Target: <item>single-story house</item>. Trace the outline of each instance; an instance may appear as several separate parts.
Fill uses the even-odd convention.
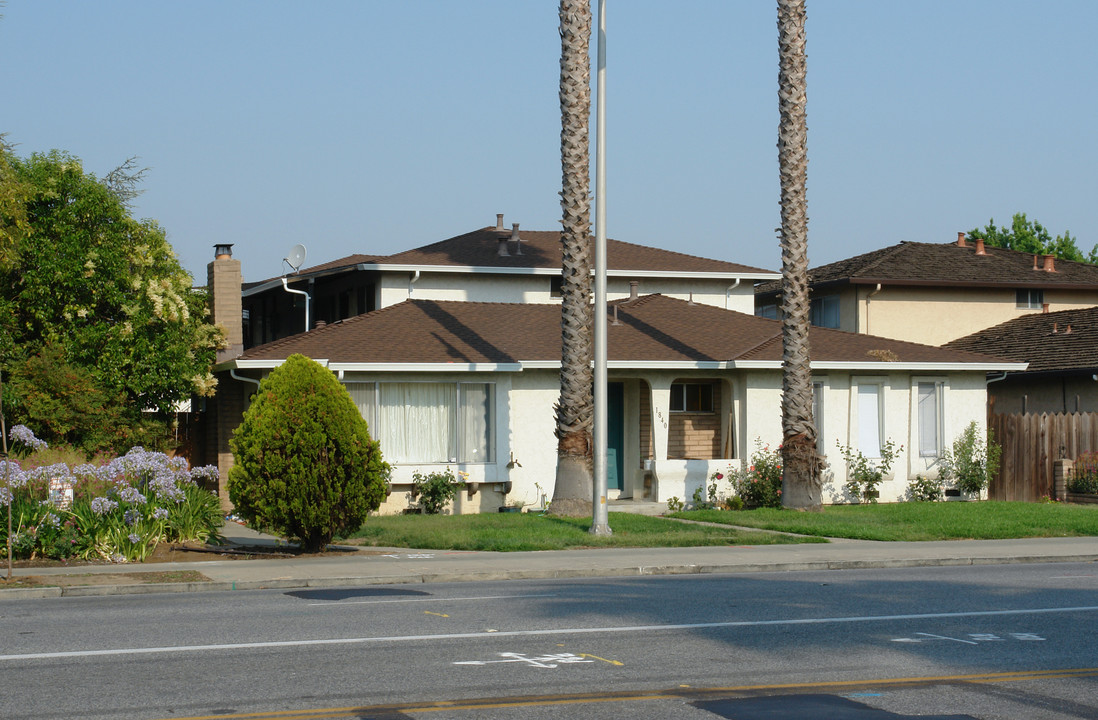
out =
[[[260,379],[296,352],[325,364],[345,384],[393,467],[393,490],[382,512],[397,512],[409,506],[412,472],[447,467],[468,472],[470,484],[454,503],[454,513],[490,511],[515,500],[537,507],[552,496],[556,461],[553,407],[559,396],[560,306],[542,303],[456,301],[414,298],[254,347],[218,364],[220,416],[239,418]],[[621,298],[610,303],[608,335],[609,415],[608,465],[611,497],[666,501],[673,497],[689,500],[714,472],[745,467],[757,442],[776,447],[781,441],[781,333],[780,322],[685,299],[652,294]],[[882,500],[901,499],[914,475],[932,473],[943,448],[970,422],[985,423],[987,373],[1023,370],[1024,364],[973,353],[815,327],[810,337],[821,453],[827,457],[825,501],[843,502],[846,468],[836,445],[851,446],[874,458],[889,438],[904,448],[881,492]],[[218,438],[223,458],[229,435],[222,431]]]

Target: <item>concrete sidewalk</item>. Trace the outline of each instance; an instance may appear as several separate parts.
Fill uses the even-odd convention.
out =
[[[82,566],[16,569],[14,576],[35,576],[45,582],[66,580],[62,587],[0,589],[0,599],[282,588],[320,587],[516,579],[598,577],[714,573],[738,573],[916,567],[1046,562],[1098,562],[1098,537],[921,542],[885,542],[838,540],[825,544],[663,548],[616,548],[505,553],[467,551],[413,550],[405,548],[348,548],[346,554],[319,557]],[[224,530],[227,546],[277,548],[282,542],[230,522]],[[142,583],[139,573],[197,571],[209,581]],[[78,584],[81,577],[103,574],[96,584]]]

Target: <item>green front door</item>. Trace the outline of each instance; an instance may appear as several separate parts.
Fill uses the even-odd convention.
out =
[[[607,388],[607,490],[613,489],[622,490],[624,478],[624,384],[619,382],[609,382]]]

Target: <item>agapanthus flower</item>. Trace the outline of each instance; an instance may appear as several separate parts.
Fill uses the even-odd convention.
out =
[[[146,497],[139,491],[135,488],[128,486],[118,491],[119,501],[131,504],[144,504],[146,501]]]
[[[128,525],[133,525],[141,520],[141,513],[133,509],[125,511],[124,516],[124,522]]]
[[[44,441],[37,438],[31,430],[26,425],[14,425],[9,432],[9,438],[12,442],[21,444],[30,449],[35,451],[48,448],[48,444]]]
[[[165,519],[168,517],[169,513],[167,509],[162,507],[157,507],[152,514],[152,519]]]
[[[101,516],[109,514],[118,508],[118,504],[116,501],[103,497],[96,497],[91,502],[91,508],[94,513]]]
[[[132,533],[128,535],[128,539],[131,543],[138,544],[141,540],[141,536],[136,533]]]

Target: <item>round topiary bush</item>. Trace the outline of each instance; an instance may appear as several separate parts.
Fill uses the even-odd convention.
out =
[[[330,371],[302,355],[293,355],[264,380],[230,443],[235,462],[229,473],[229,495],[237,511],[244,519],[299,541],[310,552],[322,551],[336,533],[351,532],[361,526],[369,511],[378,509],[385,496],[389,468],[348,392]]]

